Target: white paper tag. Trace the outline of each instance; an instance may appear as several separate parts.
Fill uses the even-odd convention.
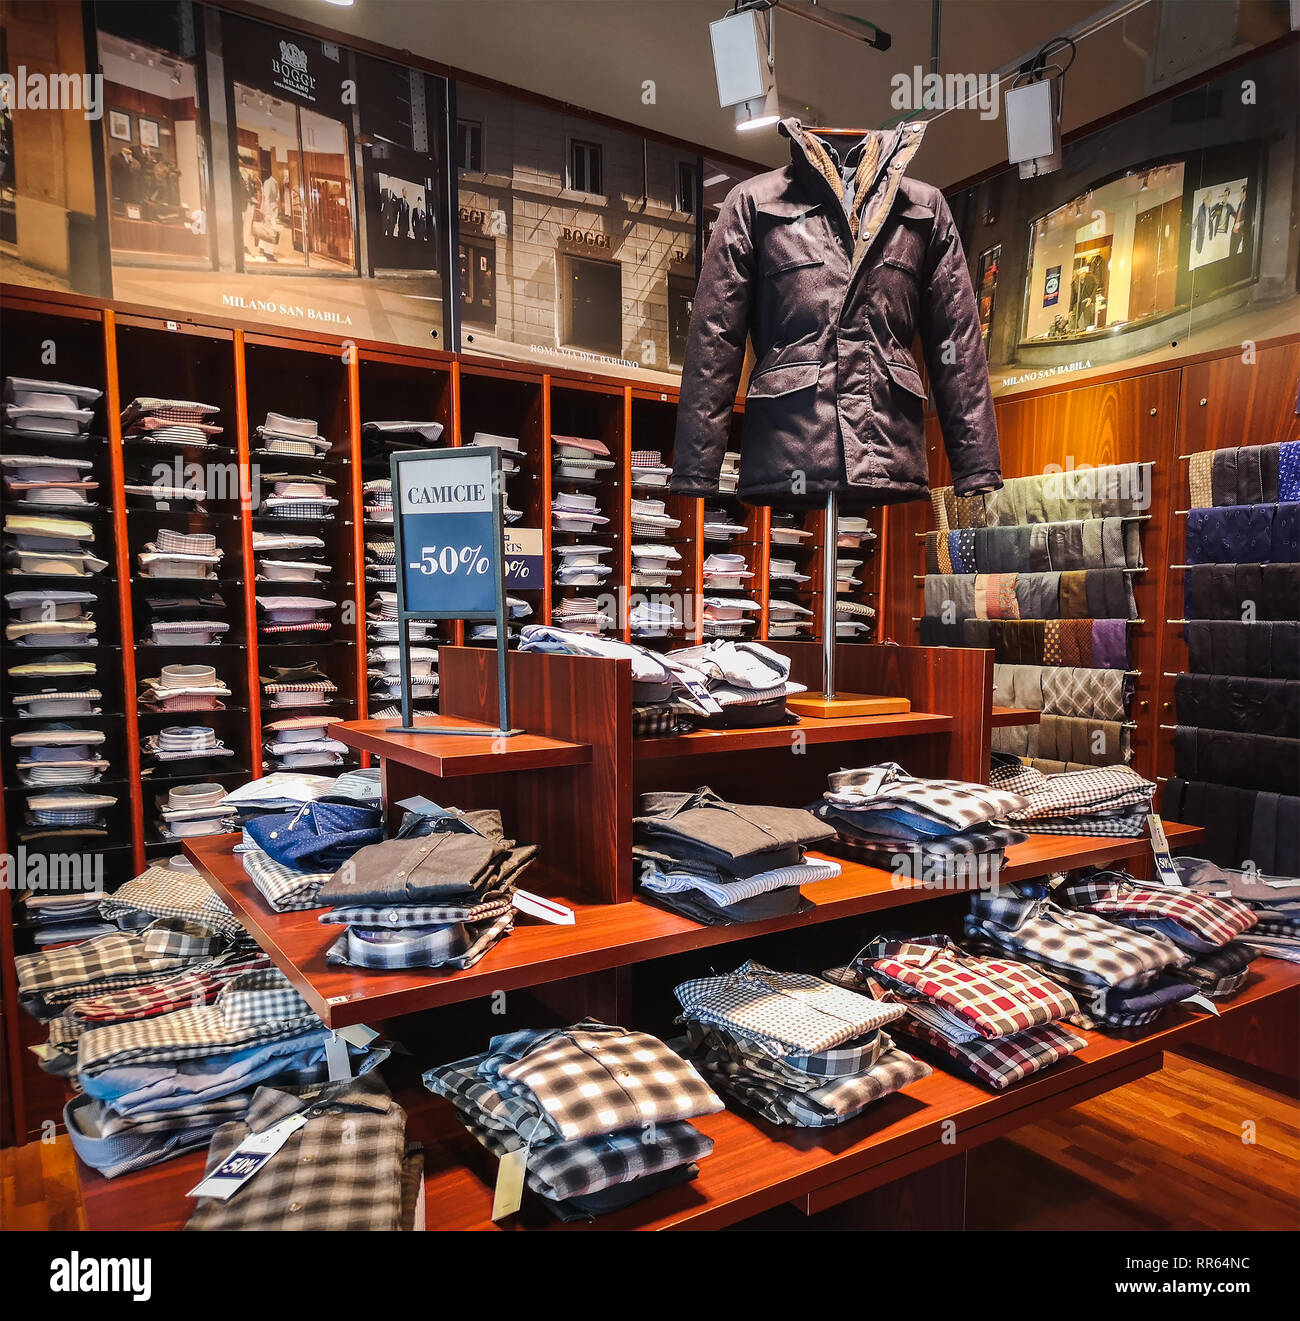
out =
[[[306,1116],[300,1113],[288,1117],[263,1132],[252,1135],[246,1139],[215,1169],[186,1194],[190,1197],[212,1197],[222,1201],[228,1200],[281,1148],[292,1134],[308,1122]]]
[[[1151,838],[1153,853],[1157,869],[1164,884],[1184,889],[1173,861],[1163,823],[1159,814],[1150,813],[1147,819]]]
[[[513,896],[513,906],[518,910],[548,922],[565,925],[576,924],[576,915],[573,910],[554,901],[517,889]]]
[[[365,1048],[379,1035],[377,1031],[364,1024],[356,1024],[338,1029],[336,1035],[342,1038],[349,1044],[360,1049]]]
[[[520,1147],[508,1153],[500,1159],[494,1194],[491,1220],[497,1221],[515,1213],[521,1205],[529,1152],[528,1147]]]
[[[1184,1005],[1195,1005],[1202,1008],[1208,1012],[1215,1016],[1220,1016],[1220,1010],[1215,1004],[1203,995],[1199,994],[1195,994],[1179,1002]]]
[[[352,1077],[352,1073],[347,1041],[336,1031],[325,1042],[327,1068],[330,1081],[342,1081]]]
[[[1300,878],[1277,878],[1268,880],[1265,884],[1270,888],[1281,889],[1300,888]]]

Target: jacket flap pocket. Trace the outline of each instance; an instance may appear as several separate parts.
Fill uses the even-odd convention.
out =
[[[821,210],[822,203],[793,200],[774,200],[758,203],[756,209],[758,213],[781,221],[792,221],[816,214]]]
[[[773,275],[794,269],[821,266],[824,262],[822,258],[809,255],[801,255],[774,262],[769,273]]]
[[[815,386],[818,380],[821,365],[817,362],[806,362],[777,365],[758,374],[752,379],[746,396],[751,399],[777,397]]]
[[[896,384],[923,400],[927,399],[927,392],[919,372],[913,365],[888,360],[886,364],[891,377]]]

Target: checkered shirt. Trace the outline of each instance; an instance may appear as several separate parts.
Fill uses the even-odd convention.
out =
[[[893,762],[874,766],[832,773],[828,778],[830,789],[823,795],[827,801],[842,809],[886,808],[897,803],[910,806],[958,831],[1007,815],[1026,806],[1018,793],[957,780],[916,778],[909,775]]]
[[[696,1061],[707,1080],[770,1122],[778,1125],[817,1128],[834,1126],[853,1119],[874,1102],[932,1074],[931,1067],[897,1048],[889,1050],[877,1063],[862,1073],[832,1081],[810,1091],[798,1091],[767,1080],[725,1056],[707,1055]]]
[[[411,927],[400,929],[349,926],[326,952],[326,963],[384,970],[429,967],[468,968],[481,959],[498,941],[512,930],[513,912],[513,907],[490,921],[468,929],[458,923],[427,927]]]
[[[513,911],[512,893],[488,895],[480,903],[453,905],[401,905],[338,907],[322,911],[317,919],[324,924],[397,929],[454,923],[476,923],[496,918]]]
[[[267,955],[232,952],[215,960],[208,966],[183,971],[129,988],[80,998],[69,1003],[64,1016],[90,1025],[155,1017],[189,1007],[212,1003],[226,984],[245,973],[273,969]]]
[[[1057,1023],[1049,1023],[1006,1037],[962,1043],[952,1041],[936,1028],[908,1014],[898,1029],[922,1044],[947,1056],[965,1073],[994,1090],[1003,1090],[1015,1083],[1045,1069],[1083,1048],[1088,1042]]]
[[[952,1011],[985,1038],[1003,1038],[1077,1013],[1078,1005],[1066,990],[1034,968],[1019,962],[968,955],[944,936],[911,941],[873,940],[859,956],[887,986],[901,988],[904,994],[918,994]]]
[[[260,850],[250,850],[239,854],[244,870],[268,904],[277,912],[300,911],[320,907],[318,891],[334,873],[330,872],[305,873],[296,871],[278,862]]]
[[[1146,919],[1169,920],[1216,947],[1227,944],[1256,924],[1256,916],[1245,904],[1230,898],[1218,898],[1182,888],[1149,886],[1122,872],[1111,870],[1095,870],[1074,876],[1058,891],[1071,906],[1121,921]]]
[[[458,1117],[478,1142],[498,1157],[527,1144],[530,1148],[525,1182],[538,1195],[553,1201],[588,1195],[710,1156],[714,1141],[684,1120],[628,1129],[577,1140],[536,1141],[533,1129],[538,1116],[517,1098],[510,1098],[479,1070],[491,1057],[485,1054],[428,1070],[422,1077],[428,1089],[452,1101]]]
[[[251,1134],[263,1132],[292,1115],[303,1115],[308,1119],[229,1201],[201,1197],[186,1228],[193,1230],[395,1231],[403,1228],[402,1181],[406,1149],[406,1115],[377,1077],[370,1074],[344,1082],[293,1091],[258,1087],[244,1119],[223,1125],[212,1138],[204,1173],[214,1172]]]
[[[200,875],[172,870],[163,865],[154,865],[104,898],[99,905],[99,914],[107,920],[117,922],[119,918],[134,913],[145,913],[157,918],[176,918],[197,923],[232,936],[244,935],[244,927],[228,907]]]
[[[1056,819],[1019,820],[1015,823],[1030,834],[1075,835],[1096,837],[1137,838],[1144,834],[1148,808],[1145,804],[1122,813],[1113,815]]]
[[[652,1035],[586,1022],[536,1043],[516,1060],[501,1067],[498,1073],[504,1087],[529,1093],[553,1123],[560,1136],[568,1140],[590,1137],[624,1128],[667,1123],[721,1110],[723,1104],[689,1064]]]
[[[682,1007],[684,1020],[722,1028],[749,1039],[756,1048],[774,1056],[815,1054],[843,1045],[897,1018],[896,1010],[807,974],[775,971],[749,959],[732,974],[687,980],[673,990]]]
[[[1028,800],[1027,806],[1007,814],[1009,820],[1021,824],[1044,818],[1088,817],[1102,811],[1149,805],[1156,788],[1155,784],[1145,780],[1129,767],[1122,765],[1098,767],[1047,775],[1018,761],[995,758],[990,778],[992,784],[1022,795]]]
[[[747,1039],[721,1029],[692,1023],[688,1027],[684,1051],[692,1058],[702,1054],[724,1056],[745,1066],[749,1072],[795,1090],[812,1090],[829,1081],[858,1075],[875,1065],[891,1047],[890,1037],[883,1031],[876,1031],[849,1045],[810,1055],[795,1055],[777,1058],[755,1050]],[[897,1015],[902,1018],[903,1010],[899,1006]]]
[[[665,737],[678,733],[680,721],[677,709],[670,705],[644,705],[632,707],[632,733],[634,738],[645,738]]]

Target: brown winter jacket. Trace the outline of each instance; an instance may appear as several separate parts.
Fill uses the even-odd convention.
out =
[[[834,151],[791,118],[780,125],[791,141],[791,165],[745,180],[726,197],[705,255],[691,321],[679,402],[671,491],[688,496],[715,495],[748,335],[757,356],[746,400],[739,492],[749,503],[787,507],[820,505],[834,488],[844,509],[922,498],[928,490],[923,418],[926,390],[909,349],[919,332],[958,495],[1001,486],[997,431],[975,300],[961,242],[943,195],[934,187],[902,177],[924,134],[921,122],[869,133],[847,156],[851,202]]]

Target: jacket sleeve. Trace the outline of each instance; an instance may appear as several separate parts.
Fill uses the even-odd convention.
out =
[[[695,497],[717,495],[720,469],[731,432],[731,420],[745,354],[753,296],[755,265],[748,200],[736,189],[725,199],[705,254],[689,327],[677,415],[671,493]]]
[[[998,489],[1002,484],[998,434],[985,353],[980,330],[977,305],[962,244],[946,201],[938,194],[935,221],[930,241],[920,320],[922,345],[957,496]]]

